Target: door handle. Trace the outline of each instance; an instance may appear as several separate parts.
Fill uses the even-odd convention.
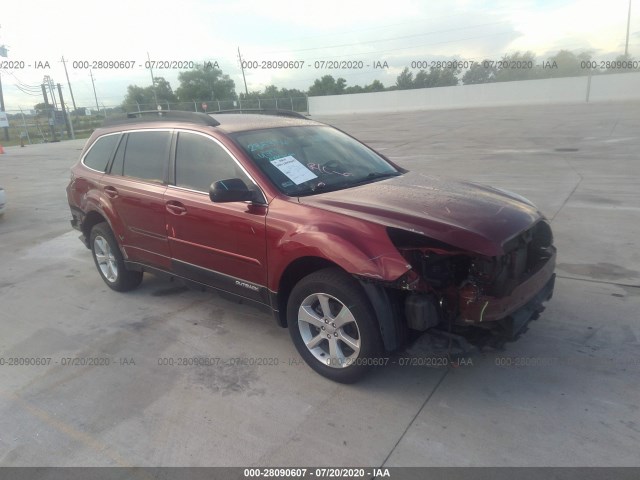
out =
[[[166,203],[166,210],[170,213],[171,213],[175,215],[185,215],[187,212],[186,208],[179,202],[172,201]]]
[[[115,198],[118,196],[118,192],[117,189],[111,186],[105,186],[104,189],[105,194],[109,197],[111,198]]]

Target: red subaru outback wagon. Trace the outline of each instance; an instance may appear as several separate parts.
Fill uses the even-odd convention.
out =
[[[139,286],[144,272],[165,274],[249,300],[271,311],[279,325],[287,328],[300,355],[316,372],[338,382],[356,382],[378,358],[401,347],[411,332],[435,329],[462,336],[479,331],[501,338],[515,338],[543,308],[543,303],[551,297],[554,284],[555,251],[550,224],[530,202],[515,194],[488,187],[409,172],[342,131],[291,112],[201,114],[181,112],[143,112],[131,114],[95,131],[74,167],[67,190],[73,226],[81,231],[103,281],[113,290],[126,291]]]

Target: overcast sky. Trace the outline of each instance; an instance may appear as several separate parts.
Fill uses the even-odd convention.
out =
[[[68,0],[18,2],[5,0],[0,10],[0,45],[7,45],[9,56],[0,60],[23,60],[27,66],[24,70],[1,70],[6,109],[31,108],[43,98],[25,94],[41,84],[46,74],[64,86],[64,94],[68,97],[65,75],[60,58],[65,57],[77,106],[95,106],[89,70],[72,69],[73,60],[135,60],[139,66],[132,70],[95,69],[93,73],[99,102],[109,107],[122,102],[128,84],[147,86],[151,83],[149,71],[143,68],[148,53],[154,60],[217,61],[223,71],[235,81],[237,93],[244,89],[237,56],[238,46],[245,60],[305,60],[304,69],[291,71],[282,70],[246,71],[249,90],[260,90],[269,85],[306,90],[315,79],[327,74],[344,77],[349,85],[363,85],[377,79],[387,86],[394,84],[397,75],[414,60],[457,59],[499,59],[508,52],[532,50],[540,59],[565,48],[576,53],[590,49],[596,58],[610,59],[624,52],[628,6],[628,0],[571,1],[567,0],[484,1],[462,0],[423,1],[415,0],[374,1],[370,0],[240,0],[232,1],[182,0],[178,2],[119,0],[96,2]],[[368,64],[375,61],[388,62],[387,70],[317,70],[310,66],[317,60],[362,60]],[[640,1],[633,0],[629,51],[637,60],[640,56]],[[178,70],[155,70],[153,74],[167,78],[174,89],[178,87]],[[34,69],[36,61],[49,62],[50,69]]]

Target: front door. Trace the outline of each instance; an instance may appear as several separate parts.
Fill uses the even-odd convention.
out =
[[[209,187],[212,182],[232,178],[240,178],[251,188],[257,188],[224,147],[210,136],[193,132],[179,131],[177,139],[175,161],[175,185],[170,185],[164,195],[167,232],[173,265],[173,271],[180,275],[214,287],[268,304],[266,254],[266,216],[268,207],[247,202],[213,203],[209,197]]]

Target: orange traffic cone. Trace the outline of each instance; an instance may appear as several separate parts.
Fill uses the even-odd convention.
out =
[[[4,154],[5,152],[3,147],[0,143],[0,154]]]

